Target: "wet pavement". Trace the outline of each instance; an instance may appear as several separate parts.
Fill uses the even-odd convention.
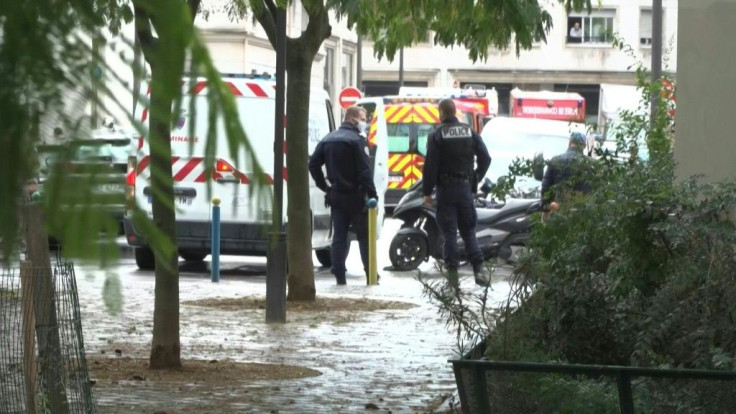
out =
[[[347,297],[408,302],[417,306],[407,310],[386,310],[359,313],[346,309],[319,321],[287,313],[287,324],[265,325],[265,311],[252,309],[235,311],[181,305],[181,339],[183,359],[230,359],[236,361],[295,365],[319,370],[323,375],[297,380],[255,381],[240,383],[201,393],[195,383],[173,386],[144,381],[126,381],[111,385],[96,384],[94,394],[102,413],[207,412],[229,413],[272,412],[286,413],[365,412],[367,404],[373,404],[381,412],[431,412],[431,408],[456,390],[449,358],[456,357],[456,337],[440,318],[435,307],[422,294],[422,286],[415,278],[415,272],[394,272],[381,270],[381,285],[366,287],[357,246],[354,242],[348,260],[348,286],[336,286],[329,269],[315,267],[317,295],[323,297]],[[127,257],[115,269],[106,271],[91,266],[77,265],[77,277],[87,356],[110,356],[118,348],[124,356],[147,358],[151,339],[154,283],[153,272],[138,271],[133,260]],[[266,258],[244,257],[223,257],[221,282],[213,284],[205,267],[181,265],[180,294],[182,302],[200,299],[265,296]],[[387,253],[388,245],[399,224],[387,219],[378,248],[379,269],[390,265]],[[508,269],[500,269],[494,275],[493,296],[498,302],[506,298]],[[461,272],[463,289],[481,289],[474,284],[471,269],[464,267]],[[420,268],[426,277],[436,279],[441,277],[431,260]]]

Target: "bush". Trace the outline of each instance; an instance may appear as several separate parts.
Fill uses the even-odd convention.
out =
[[[537,219],[527,251],[513,274],[511,295],[501,310],[486,302],[487,292],[474,296],[462,293],[438,301],[440,311],[469,343],[486,340],[488,359],[505,360],[714,369],[733,369],[736,352],[736,229],[734,223],[736,184],[732,182],[701,183],[696,176],[684,182],[675,181],[672,148],[674,130],[668,102],[660,102],[655,119],[650,121],[647,109],[625,113],[616,134],[617,150],[612,154],[597,148],[598,159],[591,163],[592,194],[567,201],[543,226]],[[575,400],[598,393],[603,403],[611,396],[596,385],[552,378],[546,386],[561,390],[571,386],[575,391],[564,391]],[[637,71],[643,102],[648,102],[652,93],[659,93],[659,85],[646,82],[646,72],[640,66]],[[644,135],[649,156],[646,160],[628,154],[638,154],[636,137]],[[528,173],[529,160],[519,160],[512,173]],[[655,386],[661,400],[674,397]],[[531,388],[541,394],[543,386],[538,383]],[[425,284],[427,292],[436,291],[437,286]]]

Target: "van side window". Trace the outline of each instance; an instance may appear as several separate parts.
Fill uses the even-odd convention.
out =
[[[367,119],[367,123],[370,124],[375,113],[377,105],[375,103],[365,102],[357,105],[367,110],[366,111]]]
[[[334,116],[331,103],[328,99],[324,102],[326,103],[326,108],[328,116],[329,128],[330,132],[335,130],[335,123]]]

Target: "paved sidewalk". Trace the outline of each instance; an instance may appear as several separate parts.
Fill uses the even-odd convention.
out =
[[[381,286],[366,287],[355,243],[349,261],[348,286],[335,286],[334,279],[327,269],[316,269],[317,295],[323,297],[351,297],[410,302],[418,306],[408,310],[389,310],[357,315],[349,309],[319,323],[307,322],[292,313],[286,325],[266,325],[264,310],[228,311],[189,306],[181,306],[181,325],[182,355],[184,359],[231,359],[239,361],[296,365],[319,370],[322,376],[297,380],[260,381],[238,384],[208,395],[198,395],[193,385],[165,389],[148,382],[127,382],[119,387],[95,387],[94,391],[102,412],[151,413],[159,410],[172,413],[217,403],[221,413],[261,412],[298,413],[347,412],[365,412],[367,404],[375,404],[381,412],[425,412],[433,402],[456,391],[449,359],[455,357],[455,337],[421,293],[421,284],[414,279],[414,273],[381,271]],[[113,347],[123,347],[125,353],[137,349],[137,354],[123,356],[147,357],[151,336],[154,283],[152,273],[138,271],[128,258],[113,274],[78,265],[77,271],[87,355],[109,354]],[[238,270],[224,274],[219,284],[210,283],[208,273],[181,271],[181,302],[197,299],[221,297],[265,296],[265,258],[233,258],[224,265]],[[122,312],[115,317],[107,311],[116,303],[105,302],[103,292],[116,286],[122,290]],[[509,289],[504,279],[494,283],[494,297],[502,301]],[[470,269],[465,269],[463,288],[476,290]],[[429,277],[438,278],[431,262],[421,266]],[[382,240],[378,251],[386,251],[387,243]],[[379,269],[389,264],[379,258]],[[392,228],[383,234],[393,234]]]

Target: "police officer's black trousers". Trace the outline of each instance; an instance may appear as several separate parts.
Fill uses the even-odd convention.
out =
[[[449,269],[457,269],[460,257],[457,244],[457,237],[458,229],[465,246],[465,252],[469,262],[473,265],[473,269],[479,269],[483,262],[483,257],[478,244],[475,232],[477,217],[470,183],[466,181],[458,181],[440,185],[437,190],[437,221],[444,238],[444,258],[445,266]]]
[[[356,234],[359,243],[361,258],[365,269],[368,269],[368,245],[367,222],[367,214],[364,209],[365,202],[362,196],[357,193],[340,193],[333,190],[330,197],[331,203],[331,215],[333,230],[333,235],[331,252],[332,264],[331,270],[339,283],[345,281],[345,274],[346,270],[345,263],[349,250],[348,232],[351,225]]]

